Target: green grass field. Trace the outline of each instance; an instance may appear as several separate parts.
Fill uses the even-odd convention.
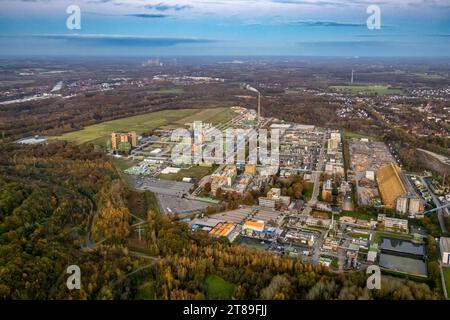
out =
[[[119,175],[124,183],[128,186],[130,186],[129,182],[128,181],[125,176],[124,171],[125,170],[133,166],[134,164],[133,162],[125,159],[112,157],[111,159],[113,164],[116,168]]]
[[[122,158],[115,158],[115,157],[111,159],[113,163],[119,171],[123,172],[125,170],[135,165],[133,162]]]
[[[218,300],[222,300],[231,299],[233,294],[235,290],[235,285],[222,279],[222,278],[215,275],[208,275],[205,280],[206,288],[206,295],[207,299]]]
[[[338,91],[343,91],[351,94],[354,95],[365,92],[368,93],[375,93],[380,95],[389,94],[397,94],[402,93],[402,89],[400,88],[396,88],[384,85],[346,85],[342,86],[331,86],[328,88]]]
[[[205,166],[194,166],[192,167],[187,169],[183,169],[178,172],[179,173],[173,174],[160,174],[158,177],[162,179],[180,181],[185,177],[190,177],[198,180],[209,174],[213,173],[217,166],[213,166],[209,167]]]
[[[81,143],[91,142],[100,145],[105,145],[112,132],[117,131],[135,131],[139,134],[149,130],[169,126],[173,128],[180,127],[187,123],[195,121],[212,122],[215,124],[228,121],[232,116],[232,111],[226,107],[221,108],[199,109],[189,109],[167,110],[161,111],[109,121],[85,127],[84,129],[77,131],[68,133],[52,138],[61,140],[65,140]]]
[[[413,240],[413,236],[408,234],[395,233],[384,231],[376,231],[375,234],[373,241],[373,243],[380,243],[382,237],[384,237],[398,239],[409,241],[411,241]]]
[[[432,74],[424,72],[425,73],[412,73],[412,75],[416,76],[423,79],[430,80],[441,80],[446,79],[446,77],[438,74]]]
[[[346,139],[355,139],[368,138],[372,140],[377,140],[377,137],[372,136],[370,135],[353,132],[347,131],[349,130],[344,130],[343,135],[345,140]]]
[[[239,242],[239,244],[256,251],[262,251],[266,250],[267,246],[268,245],[262,244],[256,239],[246,238],[242,238]]]
[[[207,109],[195,109],[199,112],[194,113],[189,116],[183,118],[173,123],[175,125],[183,125],[186,123],[191,123],[195,121],[202,121],[205,123],[212,123],[215,125],[229,121],[235,114],[230,108],[209,108]],[[184,110],[189,110],[188,108]]]
[[[450,267],[445,267],[447,268],[443,268],[443,270],[445,281],[446,286],[447,294],[450,300]]]

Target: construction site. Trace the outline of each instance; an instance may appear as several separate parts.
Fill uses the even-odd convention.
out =
[[[380,195],[378,191],[377,184],[375,177],[377,171],[385,166],[396,162],[385,143],[377,141],[371,141],[367,139],[354,139],[350,141],[350,164],[355,176],[357,191],[358,204],[362,206],[375,205],[381,205]]]

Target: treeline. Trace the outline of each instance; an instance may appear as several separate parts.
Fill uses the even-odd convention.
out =
[[[319,96],[304,92],[302,94],[290,95],[283,95],[266,98],[262,100],[261,112],[264,117],[273,117],[296,123],[307,124],[311,124],[319,126],[325,126],[329,124],[337,124],[339,120],[336,111],[339,107],[338,105],[331,102],[329,98]]]
[[[121,244],[130,229],[120,180],[115,169],[105,157],[91,146],[77,146],[60,142],[42,146],[19,147],[11,144],[0,144],[0,299],[96,299],[113,297],[110,287],[110,282],[138,266],[138,261],[127,256],[127,248]],[[82,290],[69,291],[66,286],[66,268],[73,264],[80,266],[82,273]],[[105,239],[104,245],[95,247],[89,245],[95,240]],[[91,224],[94,231],[92,239],[90,234]]]

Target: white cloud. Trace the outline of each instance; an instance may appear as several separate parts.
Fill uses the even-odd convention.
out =
[[[356,11],[370,4],[377,4],[385,8],[404,8],[405,10],[426,8],[435,10],[450,9],[448,0],[4,0],[0,0],[2,9],[25,10],[29,9],[38,12],[37,10],[52,11],[62,10],[70,4],[78,4],[84,11],[108,14],[141,14],[162,13],[183,18],[192,18],[210,16],[232,17],[236,18],[257,19],[267,17],[298,18],[302,15],[318,13],[335,10],[350,11]]]

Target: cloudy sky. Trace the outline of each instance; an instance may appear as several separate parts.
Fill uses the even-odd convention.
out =
[[[450,56],[450,0],[189,0],[0,0],[0,55],[6,56],[49,55],[103,56],[176,56],[193,55],[238,56],[261,55],[296,56]],[[67,7],[74,4],[79,6],[81,11],[81,30],[69,30],[65,24],[69,15],[66,11]],[[367,6],[377,4],[381,10],[381,30],[368,30],[366,23],[368,17]]]

